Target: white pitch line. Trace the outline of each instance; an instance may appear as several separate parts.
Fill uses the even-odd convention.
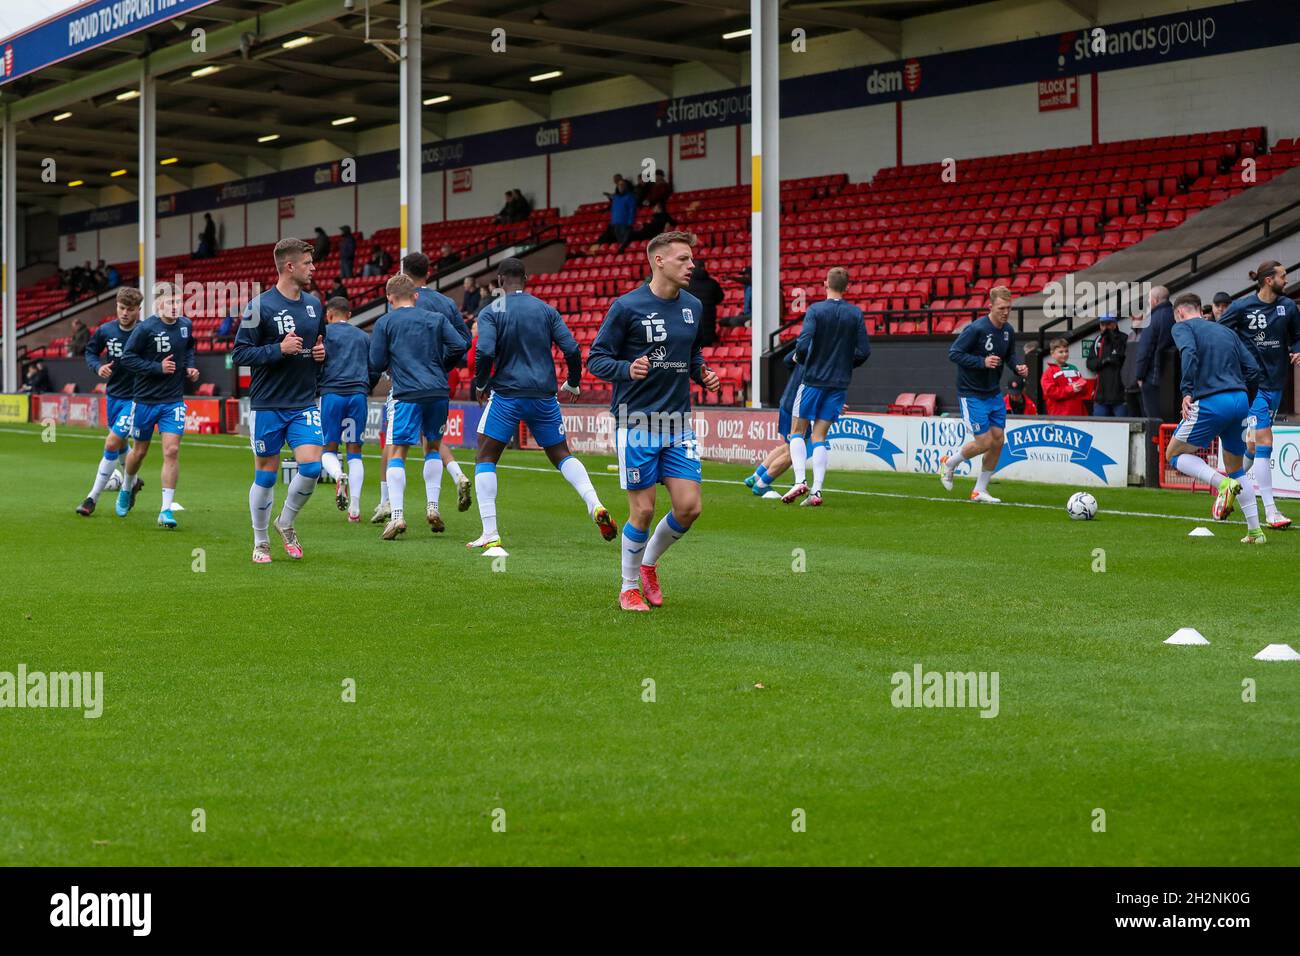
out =
[[[975,506],[970,500],[960,497],[946,497],[890,492],[826,488],[827,493],[911,500]],[[1108,509],[1103,513],[1108,516],[1138,517],[1201,523],[1211,520],[1208,515],[1194,516],[1135,511],[1113,510]],[[1004,507],[1049,510],[1056,510],[1061,506],[1036,503],[1003,501],[999,505],[982,504],[978,507]],[[248,444],[228,444],[200,441],[185,446],[189,448],[211,448],[250,451]],[[542,473],[557,473],[553,467],[540,467],[499,463],[497,468]],[[40,432],[36,430],[0,427],[0,433],[39,436]],[[103,435],[72,433],[61,436],[103,442]],[[704,478],[705,483],[729,485],[741,485],[737,480]],[[588,472],[593,477],[612,478],[616,476],[606,472]],[[1219,526],[1244,525],[1244,521],[1213,522]],[[382,459],[382,454],[364,454],[363,458]]]

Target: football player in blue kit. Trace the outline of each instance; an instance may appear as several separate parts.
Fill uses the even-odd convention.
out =
[[[501,545],[496,512],[497,480],[496,467],[506,446],[524,421],[551,461],[584,501],[590,519],[594,521],[607,542],[617,535],[616,525],[596,492],[584,466],[569,450],[557,395],[552,346],[559,347],[568,365],[568,378],[560,388],[576,400],[580,392],[581,350],[556,309],[525,291],[526,274],[523,261],[509,257],[499,264],[498,281],[504,293],[479,313],[474,391],[479,401],[488,400],[479,422],[475,480],[482,526],[481,536],[467,545],[471,549]]]
[[[1252,484],[1244,479],[1245,434],[1251,423],[1250,407],[1264,376],[1254,356],[1241,337],[1224,326],[1203,317],[1201,299],[1194,293],[1182,293],[1173,302],[1175,322],[1171,336],[1180,353],[1181,367],[1182,419],[1165,450],[1169,463],[1196,481],[1219,486],[1215,512],[1225,512],[1239,496],[1248,531],[1241,543],[1261,545],[1267,542],[1259,523],[1256,498]],[[1221,477],[1195,450],[1209,448],[1217,437],[1227,477]]]
[[[324,342],[325,318],[320,300],[307,292],[314,270],[311,245],[297,238],[284,238],[274,246],[273,257],[277,275],[276,285],[253,298],[246,308],[231,354],[232,364],[250,366],[250,441],[255,460],[254,480],[248,495],[254,537],[253,564],[271,563],[268,528],[282,449],[287,442],[293,452],[298,469],[288,488],[281,514],[274,523],[288,556],[296,561],[304,556],[293,522],[312,494],[322,471],[321,459],[323,440],[320,411],[316,403],[320,370],[327,356]]]
[[[136,325],[123,349],[122,363],[133,376],[133,410],[131,416],[131,434],[134,444],[126,458],[123,485],[118,495],[115,512],[124,518],[133,507],[138,488],[137,474],[149,450],[155,428],[161,436],[164,459],[161,471],[162,502],[157,522],[160,527],[174,529],[178,526],[172,510],[179,469],[179,448],[185,428],[186,412],[184,389],[186,380],[196,381],[200,375],[195,363],[195,345],[191,321],[182,315],[180,290],[161,283],[156,300],[157,313]]]
[[[1012,293],[1008,287],[998,286],[989,290],[990,306],[988,315],[973,322],[960,332],[949,351],[949,359],[958,366],[957,391],[964,421],[972,434],[972,440],[952,455],[940,458],[939,478],[945,490],[952,490],[954,471],[963,462],[982,456],[982,466],[970,499],[977,502],[994,503],[1000,502],[986,490],[997,464],[1004,441],[1006,409],[1000,386],[1004,366],[1012,366],[1021,379],[1029,375],[1027,366],[1017,361],[1014,332],[1009,321]]]
[[[362,452],[368,411],[369,377],[368,363],[369,335],[350,322],[351,310],[346,298],[336,297],[325,302],[326,325],[325,336],[326,359],[322,365],[319,385],[324,450],[321,457],[322,468],[336,483],[336,503],[340,511],[347,510],[349,523],[360,522],[360,496],[364,475]],[[346,478],[338,454],[340,442],[345,446],[347,469]]]
[[[84,351],[84,358],[89,368],[106,381],[106,410],[109,429],[92,488],[82,503],[76,510],[77,514],[88,517],[94,512],[98,498],[116,469],[121,454],[128,449],[133,403],[133,375],[121,361],[126,343],[139,320],[143,296],[137,289],[123,286],[118,289],[116,299],[116,318],[101,325],[91,336]],[[138,478],[139,486],[133,490],[137,494],[143,484]]]
[[[664,603],[656,569],[663,552],[686,533],[701,513],[701,459],[691,422],[690,381],[716,393],[720,388],[719,376],[706,366],[697,339],[697,317],[703,313],[699,299],[685,291],[693,274],[693,234],[667,231],[651,239],[646,247],[652,273],[649,283],[613,301],[588,355],[588,369],[597,377],[614,384],[610,410],[615,416],[620,485],[628,491],[629,517],[622,534],[622,580],[618,605],[625,611],[645,612]],[[667,486],[672,508],[651,532],[658,482]]]
[[[460,361],[468,350],[468,344],[446,315],[416,306],[416,286],[410,277],[401,272],[387,280],[386,293],[391,309],[375,323],[370,342],[369,369],[372,386],[387,371],[393,386],[388,408],[387,442],[391,449],[386,473],[392,514],[381,535],[383,540],[393,540],[407,530],[404,515],[406,457],[410,447],[427,438],[433,452],[438,452],[447,417],[449,398],[446,370]],[[434,533],[445,530],[439,517],[437,523],[429,522]]]
[[[1236,331],[1253,354],[1261,369],[1263,379],[1252,403],[1249,414],[1254,418],[1253,441],[1249,442],[1244,467],[1253,480],[1264,505],[1267,525],[1275,529],[1288,528],[1292,522],[1277,509],[1272,488],[1273,423],[1278,411],[1292,366],[1300,362],[1300,311],[1295,302],[1284,294],[1287,283],[1286,269],[1279,262],[1269,260],[1249,275],[1257,284],[1257,292],[1233,302],[1217,321]],[[1220,499],[1216,499],[1214,517],[1222,521],[1228,513],[1220,513]]]
[[[782,359],[790,374],[779,404],[777,425],[780,441],[768,454],[752,475],[744,478],[744,483],[755,496],[762,497],[769,491],[774,480],[790,467],[791,461],[789,441],[792,433],[792,414],[794,399],[803,380],[803,367],[795,363],[793,349]],[[809,421],[802,434],[806,443],[811,443],[812,426]]]
[[[829,269],[825,283],[827,298],[808,307],[794,350],[795,362],[805,370],[791,408],[791,431],[788,435],[795,485],[781,498],[785,504],[807,495],[803,505],[820,506],[829,450],[828,432],[842,412],[853,370],[865,362],[871,353],[863,312],[843,299],[849,280],[848,271],[840,266]],[[810,424],[812,429],[813,484],[811,491],[805,481],[808,452],[803,433]]]

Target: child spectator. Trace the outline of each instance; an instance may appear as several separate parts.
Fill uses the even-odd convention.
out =
[[[1088,416],[1087,401],[1092,396],[1092,383],[1083,377],[1078,369],[1068,362],[1069,344],[1063,337],[1050,342],[1051,361],[1045,366],[1040,385],[1046,408],[1046,414],[1053,416]]]

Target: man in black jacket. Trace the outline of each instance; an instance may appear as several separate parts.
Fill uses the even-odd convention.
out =
[[[1163,368],[1174,360],[1174,349],[1172,335],[1174,320],[1173,310],[1168,300],[1168,289],[1162,286],[1155,286],[1150,291],[1147,323],[1138,345],[1138,353],[1134,369],[1142,395],[1143,413],[1145,417],[1165,420],[1160,405],[1160,384]]]
[[[717,341],[716,331],[717,323],[717,306],[724,300],[724,293],[720,285],[708,272],[703,261],[696,259],[691,279],[686,290],[699,299],[703,307],[703,314],[697,318],[698,328],[696,342],[701,347],[709,347]]]
[[[1091,354],[1086,361],[1088,369],[1099,375],[1093,401],[1093,415],[1104,417],[1124,417],[1127,413],[1124,384],[1121,375],[1126,355],[1127,339],[1119,330],[1116,318],[1108,315],[1100,318],[1100,333],[1094,341]]]

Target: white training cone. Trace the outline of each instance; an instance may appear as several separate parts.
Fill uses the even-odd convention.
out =
[[[1179,629],[1172,635],[1164,641],[1165,644],[1176,645],[1207,645],[1210,643],[1200,632],[1193,628],[1184,627]]]
[[[1268,644],[1263,650],[1254,656],[1254,660],[1269,661],[1291,661],[1300,660],[1300,654],[1288,644],[1276,644]]]
[[[508,552],[500,546],[494,546],[481,552],[481,556],[492,557],[501,557],[508,556]]]
[[[184,506],[178,503],[174,502],[172,503],[171,510],[179,512],[185,511]]]
[[[1214,533],[1207,527],[1199,526],[1189,532],[1188,536],[1195,537],[1213,537]]]
[[[777,499],[778,500],[782,497],[780,493],[774,490],[770,489],[761,496],[765,500]]]

